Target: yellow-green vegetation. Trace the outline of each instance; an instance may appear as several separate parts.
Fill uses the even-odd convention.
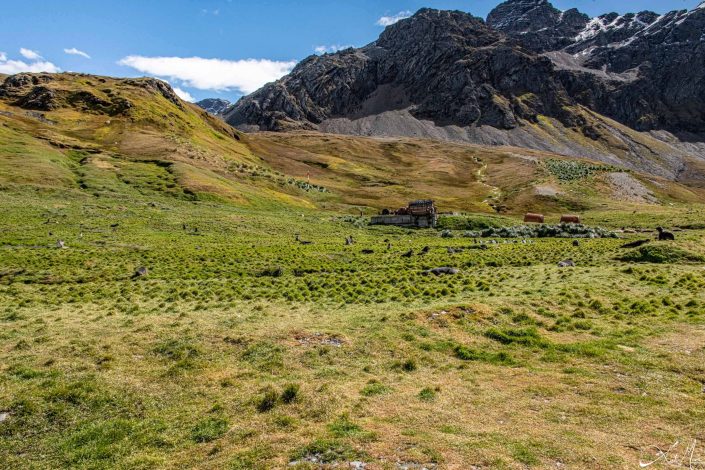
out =
[[[293,211],[275,204],[266,209],[198,199],[133,181],[109,183],[125,190],[120,194],[57,190],[4,190],[0,242],[0,305],[2,329],[0,384],[0,457],[4,468],[174,468],[282,468],[295,461],[298,469],[360,461],[372,468],[397,468],[397,462],[442,468],[550,466],[630,468],[649,456],[649,448],[700,437],[705,416],[702,363],[705,358],[705,230],[677,231],[677,243],[649,242],[650,251],[619,248],[626,240],[605,239],[583,240],[578,247],[569,239],[518,240],[482,248],[458,230],[454,238],[441,238],[439,232],[363,226],[354,218],[305,209]],[[433,276],[423,272],[438,265],[460,268],[457,275]],[[557,261],[572,258],[578,267],[558,269]],[[654,221],[669,226],[669,214],[659,214]],[[132,275],[141,265],[149,269],[146,277]],[[343,239],[351,234],[356,243],[345,247]]]
[[[685,457],[689,443],[697,441],[693,459],[705,459],[700,445],[705,417],[705,207],[688,199],[700,191],[653,179],[657,203],[612,201],[600,174],[589,173],[562,183],[540,160],[560,157],[516,149],[491,149],[410,139],[397,141],[312,134],[242,136],[188,105],[179,108],[161,96],[139,98],[150,90],[105,78],[66,75],[63,88],[101,83],[135,104],[116,130],[105,128],[106,115],[66,105],[37,117],[0,100],[0,151],[0,468],[211,468],[216,469],[345,468],[355,461],[369,469],[430,468],[631,468],[656,458],[655,446]],[[537,205],[557,212],[572,207],[567,202],[583,204],[585,223],[618,231],[621,238],[571,239],[554,238],[476,240],[465,232],[521,224],[517,213]],[[444,215],[437,231],[368,226],[358,211],[405,204],[415,196],[436,198],[442,209],[477,210],[483,214]],[[659,242],[636,228],[674,228],[676,242]],[[556,187],[567,196],[536,194],[536,185]],[[428,270],[440,267],[457,268],[456,274],[431,275]],[[635,249],[622,246],[641,238],[649,241]],[[559,269],[558,263],[569,258],[577,265]],[[173,113],[173,126],[160,113]],[[503,204],[506,214],[492,213]]]

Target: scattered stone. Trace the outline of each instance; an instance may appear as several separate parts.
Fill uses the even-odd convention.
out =
[[[567,267],[574,267],[576,266],[575,262],[571,259],[567,259],[558,263],[558,267],[562,268]]]
[[[338,348],[344,344],[344,340],[338,337],[321,333],[316,333],[310,334],[301,333],[294,335],[294,339],[301,345],[311,345],[313,344],[326,345]]]
[[[413,462],[397,462],[395,467],[399,470],[434,470],[438,468],[437,464],[434,463],[424,464]]]
[[[426,270],[426,274],[432,274],[437,276],[442,275],[453,275],[458,274],[459,270],[457,268],[447,267],[440,267],[438,268],[434,268],[427,271]]]
[[[62,249],[66,247],[65,242],[62,240],[58,240],[56,244],[56,247],[60,249]]]
[[[8,412],[0,412],[0,423],[5,421],[10,418],[10,413]]]

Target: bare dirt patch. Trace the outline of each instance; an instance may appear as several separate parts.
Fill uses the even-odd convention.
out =
[[[626,201],[644,203],[656,203],[659,201],[652,192],[638,180],[628,173],[620,172],[614,172],[607,175],[608,181],[612,187],[615,195],[618,199]]]

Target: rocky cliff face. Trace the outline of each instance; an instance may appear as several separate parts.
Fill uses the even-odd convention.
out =
[[[230,101],[224,99],[214,98],[209,98],[196,102],[195,104],[209,113],[218,116],[222,115],[231,105]]]
[[[576,10],[560,11],[545,0],[510,0],[498,6],[484,21],[462,12],[425,9],[385,29],[378,40],[362,48],[306,58],[287,76],[243,98],[225,112],[226,121],[244,130],[272,130],[313,129],[338,133],[389,136],[400,135],[475,142],[483,144],[523,146],[615,162],[627,159],[635,167],[655,164],[654,171],[674,178],[684,171],[682,161],[684,153],[701,159],[705,150],[698,135],[705,133],[705,8],[659,15],[651,12],[624,15],[608,14],[592,19]],[[674,134],[690,141],[686,147]]]
[[[281,130],[296,128],[314,128],[332,118],[349,117],[355,119],[387,111],[406,110],[416,119],[430,121],[437,125],[475,126],[486,125],[502,129],[516,128],[520,120],[536,121],[538,114],[554,116],[566,122],[571,121],[571,116],[562,109],[573,102],[552,74],[553,67],[550,60],[524,49],[503,34],[490,28],[480,20],[465,13],[424,9],[412,17],[387,28],[377,41],[363,48],[310,57],[299,64],[290,75],[239,101],[226,115],[227,121],[237,126],[253,126],[260,129]]]
[[[591,19],[572,10],[560,13],[545,0],[509,0],[492,11],[487,19],[488,25],[507,34],[527,48],[550,57],[559,71],[568,70],[572,73],[558,73],[569,94],[577,101],[636,129],[646,131],[663,129],[676,133],[705,133],[705,4],[691,11],[675,11],[662,15],[647,11],[622,15],[611,13]]]

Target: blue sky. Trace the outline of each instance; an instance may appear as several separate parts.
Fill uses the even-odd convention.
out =
[[[184,95],[192,98],[221,97],[232,100],[285,73],[298,61],[318,50],[331,50],[343,46],[361,46],[374,40],[388,23],[401,13],[414,12],[422,7],[463,10],[483,18],[500,0],[357,0],[353,1],[315,0],[174,0],[168,1],[132,0],[111,1],[65,0],[25,0],[4,2],[0,16],[0,72],[58,70],[121,76],[155,75],[168,80]],[[554,5],[562,10],[575,7],[593,16],[615,10],[619,12],[650,10],[658,12],[695,7],[701,0],[638,0],[617,2],[613,0],[554,0]]]

